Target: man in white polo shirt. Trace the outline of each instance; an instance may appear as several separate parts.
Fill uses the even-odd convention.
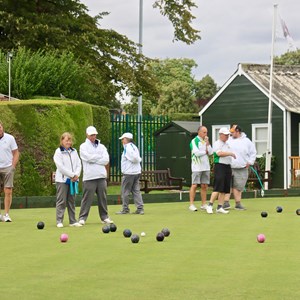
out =
[[[216,211],[218,213],[227,214],[229,211],[224,210],[223,207],[225,194],[230,192],[231,182],[231,168],[232,158],[236,158],[236,154],[232,152],[230,147],[227,141],[229,137],[230,133],[229,129],[223,126],[219,131],[219,139],[215,142],[213,146],[214,156],[214,181],[213,192],[210,199],[209,203],[207,207],[207,213],[212,214],[213,212],[213,205],[214,201],[218,198],[218,205]]]
[[[19,154],[18,147],[16,143],[15,138],[11,135],[4,132],[3,124],[0,120],[0,187],[3,188],[5,196],[4,199],[4,216],[0,215],[0,220],[6,222],[10,222],[12,221],[9,215],[9,211],[11,206],[12,200],[12,194],[14,174],[15,169],[17,164],[19,160]]]

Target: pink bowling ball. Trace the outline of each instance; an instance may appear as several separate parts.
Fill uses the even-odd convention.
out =
[[[64,243],[67,242],[69,237],[68,236],[66,233],[64,233],[60,235],[60,241]]]
[[[265,239],[265,235],[263,234],[259,234],[257,237],[257,241],[260,243],[264,243],[266,238]]]

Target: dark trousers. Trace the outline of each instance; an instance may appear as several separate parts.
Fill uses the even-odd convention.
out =
[[[70,192],[70,185],[69,185],[65,183],[61,183],[57,182],[56,185],[56,222],[59,223],[63,223],[64,217],[64,213],[66,208],[66,206],[68,211],[69,219],[70,224],[73,224],[77,222],[75,216],[75,196],[71,195]]]
[[[143,208],[143,202],[140,190],[140,185],[139,181],[140,177],[140,174],[137,174],[133,175],[123,175],[122,178],[122,184],[121,193],[123,210],[125,211],[129,211],[129,197],[131,193],[132,193],[135,206],[136,206],[137,210],[142,210]]]
[[[79,220],[85,220],[87,219],[89,214],[90,208],[94,199],[95,192],[97,195],[97,201],[99,214],[100,218],[102,221],[108,218],[107,203],[107,182],[105,178],[100,178],[98,179],[91,180],[85,181],[83,183],[83,195],[81,203],[81,207],[79,215]]]

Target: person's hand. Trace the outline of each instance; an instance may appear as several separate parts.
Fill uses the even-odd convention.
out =
[[[206,142],[206,146],[209,146],[210,145],[209,138],[208,136],[205,136],[204,141]]]
[[[9,171],[9,173],[14,173],[16,168],[12,165]]]
[[[76,182],[77,181],[79,177],[76,175],[71,179],[72,182]]]
[[[235,159],[236,159],[236,155],[233,153],[231,153],[231,156]]]

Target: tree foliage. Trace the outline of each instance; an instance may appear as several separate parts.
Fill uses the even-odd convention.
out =
[[[217,90],[217,85],[211,76],[207,75],[204,77],[199,81],[195,83],[195,94],[197,99],[202,99],[206,100],[210,99],[216,94]]]
[[[4,51],[9,51],[23,47],[34,50],[57,51],[61,53],[65,51],[73,53],[81,64],[90,63],[92,71],[88,79],[94,86],[94,90],[87,101],[96,104],[106,104],[109,108],[117,93],[126,87],[134,96],[145,91],[152,93],[154,88],[153,81],[149,73],[143,66],[150,60],[138,53],[137,45],[124,36],[113,30],[107,30],[99,28],[99,22],[105,13],[94,17],[88,16],[87,7],[76,0],[38,0],[34,1],[20,0],[2,0],[0,4],[0,48]]]
[[[146,93],[153,96],[157,94],[155,81],[152,75],[145,66],[150,60],[144,56],[139,54],[137,45],[126,37],[113,30],[107,30],[100,27],[101,20],[107,13],[102,13],[94,17],[89,16],[87,7],[78,0],[1,0],[0,5],[0,47],[4,52],[14,50],[23,47],[36,51],[57,51],[61,53],[69,52],[73,53],[78,62],[84,65],[88,63],[91,69],[87,79],[92,87],[87,101],[94,104],[105,105],[109,107],[115,107],[115,95],[122,90],[126,90],[132,95],[137,96],[141,93]],[[189,44],[199,38],[198,31],[189,26],[194,17],[190,11],[196,6],[192,0],[184,1],[166,0],[154,2],[154,6],[159,8],[162,14],[170,19],[174,27],[174,40],[181,40]]]
[[[192,8],[197,7],[195,1],[187,0],[184,1],[180,0],[156,0],[153,6],[155,8],[159,8],[161,14],[168,17],[172,24],[174,28],[174,40],[178,41],[182,41],[188,44],[192,44],[200,38],[199,31],[193,28],[191,25],[192,20],[196,18],[191,13]]]
[[[12,78],[12,96],[21,99],[29,99],[36,95],[45,95],[49,96],[60,97],[61,94],[70,99],[84,100],[89,99],[94,86],[89,83],[88,79],[90,75],[91,69],[87,63],[83,64],[79,64],[72,53],[68,53],[64,52],[59,54],[58,51],[50,51],[46,52],[42,50],[32,51],[24,48],[20,48],[14,54],[11,62]],[[8,91],[8,69],[6,59],[6,53],[0,52],[0,92],[4,93]]]
[[[295,51],[291,51],[284,54],[280,56],[275,58],[275,63],[279,65],[300,65],[300,49],[299,49]]]
[[[153,73],[157,81],[156,86],[158,93],[158,97],[152,97],[147,94],[143,94],[143,114],[163,114],[186,113],[194,113],[199,111],[196,105],[196,99],[207,100],[213,97],[217,90],[217,85],[211,77],[208,74],[199,81],[195,80],[191,70],[197,66],[194,60],[185,58],[180,59],[174,59],[156,60],[151,62],[147,65],[147,69]],[[125,111],[132,114],[137,112],[138,101],[137,97],[133,97],[130,103],[124,106]]]
[[[194,102],[195,98],[194,91],[194,85],[195,81],[192,74],[192,70],[196,65],[195,61],[191,59],[167,59],[163,60],[156,60],[149,63],[147,69],[153,73],[157,80],[156,87],[158,91],[158,97],[151,97],[151,95],[143,94],[143,114],[167,114],[181,112],[189,113],[197,111]],[[125,110],[128,112],[133,113],[137,106],[137,99],[133,98],[131,103],[125,106]]]

